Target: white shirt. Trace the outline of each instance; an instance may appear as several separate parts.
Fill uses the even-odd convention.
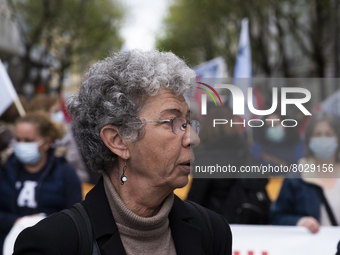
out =
[[[332,189],[323,189],[324,194],[330,206],[334,216],[338,224],[340,224],[340,178],[339,180],[338,178],[336,183]],[[320,213],[320,225],[323,226],[332,226],[331,222],[326,209],[323,203],[321,204]]]

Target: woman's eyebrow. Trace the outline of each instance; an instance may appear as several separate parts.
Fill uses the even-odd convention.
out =
[[[161,110],[161,115],[166,114],[173,114],[177,116],[181,116],[182,114],[182,112],[178,109],[175,108],[171,109],[166,109],[162,111]]]
[[[168,114],[173,114],[177,116],[182,116],[182,111],[176,108],[171,108],[173,109],[166,109],[160,112],[160,116],[162,116]],[[189,108],[189,110],[187,112],[185,117],[187,118],[190,117],[191,112]]]

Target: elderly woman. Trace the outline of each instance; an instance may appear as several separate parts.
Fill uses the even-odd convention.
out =
[[[86,197],[82,204],[89,216],[95,241],[98,245],[101,254],[211,254],[231,254],[231,233],[227,222],[219,215],[199,206],[202,217],[197,218],[192,208],[175,196],[173,190],[187,185],[190,168],[191,149],[199,143],[198,132],[200,123],[190,119],[190,111],[183,95],[191,93],[193,89],[189,78],[195,78],[195,73],[180,59],[171,53],[164,53],[156,51],[144,52],[134,50],[117,53],[94,65],[84,76],[80,90],[69,102],[68,108],[73,120],[74,129],[83,155],[92,168],[103,172],[103,177]],[[72,219],[63,213],[59,213],[26,230],[18,237],[14,254],[29,254],[33,251],[40,254],[78,254],[80,243],[76,227]],[[207,245],[207,239],[211,239],[211,245]],[[203,224],[210,230],[204,231]]]

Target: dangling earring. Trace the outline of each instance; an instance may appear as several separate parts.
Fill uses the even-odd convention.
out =
[[[123,172],[121,176],[121,185],[125,185],[123,184],[127,181],[127,177],[125,176],[125,172],[127,168],[126,161],[128,160],[126,159],[124,163]]]

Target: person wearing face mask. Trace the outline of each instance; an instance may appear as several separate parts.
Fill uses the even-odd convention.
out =
[[[73,167],[63,158],[55,156],[51,144],[63,135],[61,131],[50,119],[48,115],[42,112],[35,112],[19,118],[15,124],[16,141],[13,154],[7,160],[0,172],[0,247],[1,247],[6,236],[12,227],[24,216],[34,215],[42,213],[49,215],[64,209],[70,208],[73,204],[82,201],[82,192],[79,180]],[[2,249],[0,248],[0,254],[2,253]]]
[[[263,128],[254,129],[254,139],[255,141],[251,147],[251,151],[255,158],[265,165],[280,166],[280,165],[287,166],[291,164],[295,164],[303,157],[303,153],[305,149],[304,144],[300,140],[298,133],[296,129],[292,127],[288,128],[282,126],[281,123],[282,119],[279,111],[265,117],[265,124]]]
[[[44,94],[38,94],[31,100],[29,104],[28,111],[34,111],[43,110],[49,114],[50,118],[60,126],[65,131],[65,135],[61,138],[55,141],[56,153],[57,155],[64,156],[67,160],[76,170],[76,172],[81,182],[89,183],[88,182],[94,183],[99,178],[96,174],[89,171],[79,151],[79,149],[74,137],[70,124],[66,122],[67,118],[66,117],[61,109],[61,104],[59,98]]]
[[[330,113],[321,112],[313,116],[308,125],[305,132],[305,142],[307,147],[306,156],[299,161],[299,165],[306,171],[302,171],[301,178],[290,179],[286,179],[283,184],[278,198],[272,210],[271,216],[273,225],[292,225],[303,226],[307,228],[313,233],[319,232],[320,226],[336,226],[340,221],[340,199],[339,201],[340,185],[339,177],[340,169],[339,147],[340,129],[340,118]],[[333,171],[322,172],[323,165],[328,169],[330,165]],[[317,166],[322,167],[320,172]],[[316,170],[312,171],[313,167]]]

